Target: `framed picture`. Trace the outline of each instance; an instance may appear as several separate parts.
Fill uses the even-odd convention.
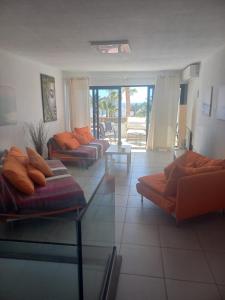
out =
[[[15,125],[17,122],[17,114],[16,95],[15,90],[13,87],[2,85],[0,85],[0,126],[11,125]]]
[[[210,117],[212,112],[212,107],[213,91],[213,87],[209,87],[211,88],[206,89],[202,103],[202,113]]]
[[[218,99],[217,109],[216,116],[218,120],[225,120],[225,85],[219,88]]]
[[[42,74],[40,75],[41,83],[42,99],[43,111],[43,116],[44,122],[49,122],[58,120],[57,119],[57,110],[56,105],[55,86],[55,78],[44,74]]]

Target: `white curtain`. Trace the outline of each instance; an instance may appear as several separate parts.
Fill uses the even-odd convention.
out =
[[[178,76],[160,76],[157,80],[154,93],[152,110],[151,111],[149,132],[147,142],[147,148],[152,150],[165,149],[170,149],[174,147],[176,132],[177,115],[178,111],[178,107],[180,92],[180,80]]]
[[[87,78],[84,78],[80,79],[71,79],[70,82],[70,91],[69,95],[70,103],[70,122],[71,130],[72,130],[76,127],[81,127],[90,126],[90,118],[89,97],[89,83]]]
[[[70,131],[71,130],[70,113],[70,79],[64,79],[64,116],[65,122],[64,120],[65,125],[65,129],[66,131]]]

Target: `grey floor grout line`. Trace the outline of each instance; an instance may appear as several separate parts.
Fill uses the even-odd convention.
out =
[[[124,219],[122,223],[123,223],[121,235],[119,245],[120,243],[120,247],[119,251],[120,253],[122,242],[124,231],[125,222],[127,209],[127,206],[125,206],[125,210]],[[126,204],[128,200],[128,194],[126,198]],[[128,186],[129,188],[129,185]]]
[[[149,275],[133,273],[122,272],[119,274],[134,276],[148,278],[152,278],[159,279],[164,280],[162,279],[168,280],[166,279],[170,280],[184,282],[197,284],[201,284],[215,286],[215,283],[203,281],[196,281],[184,279],[182,279],[171,277],[165,277]],[[221,284],[220,286],[221,286],[225,287],[225,285]]]
[[[160,251],[161,260],[163,275],[165,276],[163,276],[164,278],[163,279],[165,292],[166,298],[168,300],[168,293],[166,281],[166,276],[164,264],[163,253],[161,246],[161,238],[159,225],[157,225],[158,237],[159,237]]]
[[[223,300],[223,298],[220,291],[219,286],[219,284],[217,284],[216,279],[213,272],[207,256],[206,251],[207,251],[202,245],[201,240],[199,234],[199,233],[196,229],[195,231],[196,235],[201,249],[207,265],[209,269],[211,275],[214,281],[214,286],[215,284],[219,297],[220,295],[221,300]]]

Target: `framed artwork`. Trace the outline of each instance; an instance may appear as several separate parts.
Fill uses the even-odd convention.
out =
[[[212,107],[213,91],[213,87],[209,87],[211,88],[206,89],[202,103],[202,113],[210,117],[212,112]]]
[[[216,114],[216,118],[219,120],[225,120],[225,85],[219,88],[218,97],[217,110]]]
[[[42,99],[43,111],[43,116],[44,122],[49,122],[58,120],[57,119],[57,110],[56,105],[55,86],[55,78],[44,74],[42,74],[40,75],[41,83]]]
[[[17,122],[17,114],[16,95],[15,90],[13,87],[2,85],[0,85],[0,126],[11,125],[15,125]]]

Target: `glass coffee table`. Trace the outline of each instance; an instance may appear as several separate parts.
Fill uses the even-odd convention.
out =
[[[108,160],[109,156],[111,159],[110,159],[112,162],[112,156],[115,155],[126,155],[127,157],[127,172],[128,174],[130,170],[131,160],[131,146],[127,145],[110,145],[110,146],[105,153],[105,172],[108,173]]]

